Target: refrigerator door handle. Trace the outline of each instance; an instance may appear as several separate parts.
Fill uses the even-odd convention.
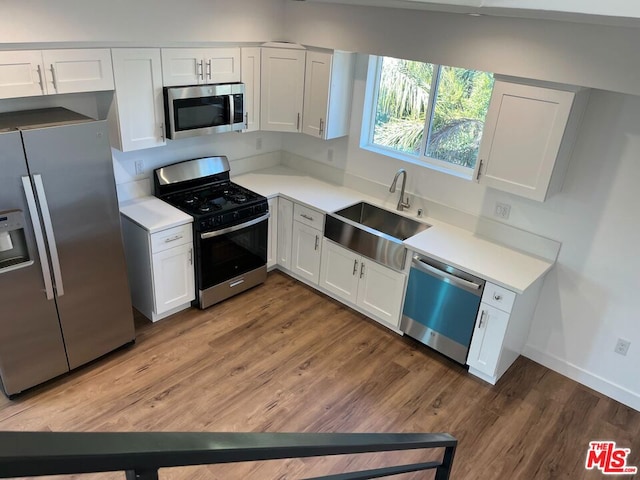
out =
[[[38,250],[45,289],[47,299],[51,301],[54,297],[53,292],[53,288],[46,249],[41,225],[30,177],[28,176],[21,177],[25,193],[28,207],[35,236],[36,244]]]
[[[52,266],[56,293],[58,297],[64,296],[64,291],[60,265],[57,248],[48,204],[41,175],[39,174],[34,174],[33,177],[37,195],[41,207],[43,222],[47,239]]]

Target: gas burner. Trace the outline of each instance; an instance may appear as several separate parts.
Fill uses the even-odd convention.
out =
[[[213,210],[213,206],[210,204],[204,203],[206,204],[203,204],[198,207],[198,211],[201,213],[207,213]]]
[[[230,199],[235,202],[238,203],[243,203],[247,201],[247,196],[243,194],[239,193],[235,194],[230,195]]]
[[[193,205],[199,200],[197,196],[195,195],[191,195],[193,196],[188,196],[183,199],[183,203],[188,206]]]

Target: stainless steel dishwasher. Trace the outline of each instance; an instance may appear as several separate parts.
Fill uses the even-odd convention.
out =
[[[415,254],[412,260],[401,324],[401,331],[460,363],[465,365],[485,282],[484,280],[433,259]]]

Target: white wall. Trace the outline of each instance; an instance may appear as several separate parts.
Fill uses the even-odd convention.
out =
[[[370,8],[291,1],[286,6],[286,24],[289,39],[304,44],[364,53],[371,53],[489,71],[499,73],[635,94],[640,94],[640,29],[542,20],[518,19],[498,17],[472,17],[465,15],[402,9]]]
[[[260,42],[279,39],[283,31],[283,16],[284,0],[105,0],[0,0],[0,44],[25,44],[43,42],[94,42],[150,44],[177,42]]]
[[[397,168],[408,169],[408,190],[412,193],[475,215],[492,216],[496,200],[512,206],[508,224],[563,242],[557,265],[546,278],[525,354],[640,411],[640,379],[636,367],[640,362],[640,324],[638,320],[640,297],[637,292],[640,267],[640,225],[638,221],[636,192],[640,181],[640,97],[597,90],[593,90],[561,193],[542,203],[527,200],[444,174],[362,150],[358,147],[366,76],[366,56],[360,55],[357,66],[350,137],[325,143],[305,136],[288,135],[284,137],[284,150],[308,156],[328,166],[343,168],[345,172],[388,186]],[[331,14],[337,20],[329,25],[322,16],[309,14],[306,22],[297,14],[288,16],[300,41],[323,36],[323,27],[331,30],[334,39],[355,36],[350,13],[338,11]],[[386,35],[387,51],[402,52],[406,38]],[[618,337],[632,341],[626,358],[612,352]],[[371,24],[365,38],[357,37],[357,43],[362,44],[372,36],[377,37],[376,24]],[[401,26],[388,19],[387,30],[399,30]],[[328,149],[334,149],[334,162],[329,162]],[[482,55],[481,43],[471,51]],[[335,41],[343,48],[358,46]],[[635,64],[635,75],[639,75],[640,67]]]

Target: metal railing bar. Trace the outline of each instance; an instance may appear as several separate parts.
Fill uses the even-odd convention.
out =
[[[364,480],[372,478],[377,478],[425,470],[434,469],[441,466],[441,462],[435,461],[416,464],[412,464],[389,467],[351,472],[347,472],[343,473],[305,479],[306,480]]]
[[[166,467],[310,457],[318,456],[447,447],[455,447],[458,441],[449,434],[443,433],[420,434],[416,433],[381,434],[377,433],[271,433],[137,432],[125,433],[103,432],[0,432],[0,478],[114,471],[148,472]]]

